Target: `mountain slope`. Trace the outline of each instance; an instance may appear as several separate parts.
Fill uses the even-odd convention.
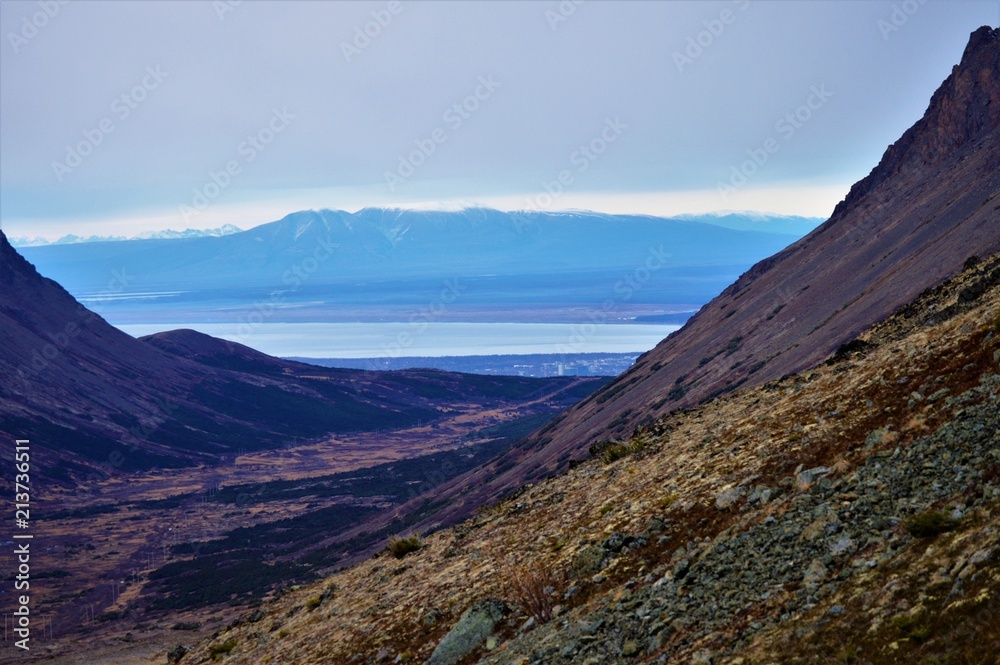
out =
[[[466,410],[532,399],[539,391],[573,385],[575,380],[472,376],[427,370],[411,370],[389,373],[324,368],[272,358],[246,347],[185,330],[157,334],[139,341],[121,332],[73,299],[60,285],[43,277],[13,249],[0,232],[0,376],[0,431],[11,438],[34,438],[39,472],[65,482],[88,480],[114,470],[147,470],[154,467],[179,467],[218,462],[221,456],[241,450],[261,450],[312,440],[335,433],[388,430],[434,420],[451,408]]]
[[[812,369],[657,419],[634,437],[630,450],[590,459],[565,474],[532,485],[455,526],[424,536],[420,550],[397,559],[387,552],[312,584],[277,595],[204,640],[181,661],[205,662],[218,647],[229,644],[228,663],[479,663],[483,665],[602,663],[718,663],[754,665],[850,662],[892,665],[945,662],[996,663],[1000,626],[995,619],[1000,567],[1000,260],[999,254],[933,289],[863,334],[857,352]]]
[[[623,375],[528,438],[490,471],[456,480],[450,490],[466,498],[438,517],[447,522],[471,508],[586,456],[588,447],[598,439],[627,436],[638,425],[683,406],[689,406],[744,385],[756,385],[814,366],[867,328],[942,279],[957,272],[970,255],[989,255],[1000,251],[1000,107],[995,101],[1000,93],[1000,31],[985,26],[974,33],[960,63],[935,94],[924,117],[892,146],[869,177],[859,182],[829,220],[806,237],[756,265],[702,309],[686,325],[643,356]]]
[[[602,425],[630,406],[645,416],[659,414],[746,382],[759,383],[814,365],[861,331],[925,289],[959,270],[967,256],[1000,251],[1000,51],[1000,32],[983,27],[973,35],[960,64],[936,92],[924,117],[888,150],[872,174],[855,185],[828,221],[797,243],[758,264],[702,309],[686,327],[648,353],[607,392],[622,391],[608,400],[599,416],[596,397],[575,410],[553,434],[553,438]],[[633,417],[620,431],[638,422]]]

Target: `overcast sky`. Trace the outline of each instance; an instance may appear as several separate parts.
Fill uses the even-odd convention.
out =
[[[823,216],[874,166],[884,149],[922,114],[933,91],[958,61],[971,31],[984,24],[1000,24],[998,0],[635,2],[287,2],[105,2],[44,0],[0,3],[0,220],[7,234],[57,236],[66,233],[133,233],[148,229],[213,227],[228,222],[247,228],[304,208],[357,209],[368,205],[445,206],[484,204],[502,208],[590,209],[665,214],[737,208]]]

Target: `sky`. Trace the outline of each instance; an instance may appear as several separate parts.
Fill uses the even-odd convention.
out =
[[[124,234],[160,229],[209,228],[232,223],[245,229],[309,207],[354,210],[367,206],[439,208],[486,205],[503,209],[575,209],[666,215],[724,210],[752,210],[825,217],[900,134],[923,114],[932,93],[959,60],[969,35],[979,25],[1000,25],[1000,2],[942,0],[611,2],[569,0],[464,2],[258,2],[231,0],[136,2],[38,0],[0,2],[0,226],[10,236]]]

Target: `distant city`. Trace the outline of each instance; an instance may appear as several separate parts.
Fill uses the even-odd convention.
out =
[[[432,368],[441,370],[476,374],[536,377],[569,376],[617,376],[626,370],[634,363],[640,352],[620,354],[590,353],[582,354],[544,354],[425,357],[385,357],[356,359],[334,358],[313,358],[291,357],[286,359],[327,367],[373,370],[397,370],[415,368]]]

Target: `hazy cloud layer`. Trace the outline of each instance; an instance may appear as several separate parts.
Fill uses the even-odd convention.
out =
[[[808,185],[836,190],[868,172],[886,146],[922,113],[932,92],[959,58],[969,33],[980,25],[1000,23],[997,1],[955,2],[566,2],[72,2],[42,1],[0,4],[3,40],[0,70],[0,182],[4,227],[44,232],[61,216],[83,221],[143,214],[176,227],[218,225],[220,213],[264,216],[300,202],[335,207],[427,201],[497,201],[561,208],[602,196],[627,206],[622,194],[703,191],[722,209],[753,199],[718,196],[718,183],[740,183],[733,170],[756,155],[758,163],[736,193]]]

